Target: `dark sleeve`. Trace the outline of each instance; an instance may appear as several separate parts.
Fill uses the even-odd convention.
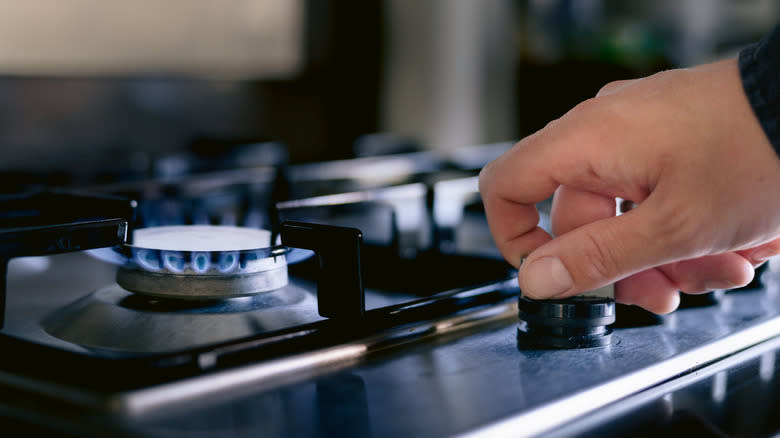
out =
[[[739,68],[744,89],[751,105],[763,128],[776,152],[780,155],[780,24],[778,24],[771,33],[758,43],[743,49],[739,54]]]

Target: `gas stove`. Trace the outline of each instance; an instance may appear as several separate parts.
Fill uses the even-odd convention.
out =
[[[276,144],[256,146],[252,167],[205,170],[174,158],[162,162],[149,178],[7,195],[2,201],[1,255],[8,262],[0,346],[0,423],[69,436],[399,436],[618,436],[682,432],[751,436],[775,433],[780,424],[771,414],[778,407],[780,389],[775,370],[780,331],[780,262],[771,260],[748,289],[715,292],[687,301],[671,315],[656,316],[632,307],[618,307],[609,338],[588,348],[538,348],[521,341],[516,272],[501,258],[491,240],[477,192],[477,170],[511,145],[499,144],[459,149],[446,154],[422,152],[287,166]],[[177,239],[194,247],[167,247],[148,237],[150,232],[203,230],[206,235],[232,230],[244,231],[230,247],[198,247],[199,234]],[[547,224],[549,204],[541,204],[543,226]],[[237,236],[232,233],[215,240],[220,244]]]

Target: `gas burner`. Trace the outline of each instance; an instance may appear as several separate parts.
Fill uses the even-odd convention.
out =
[[[125,262],[117,274],[117,283],[125,289],[139,294],[162,298],[192,300],[211,300],[247,296],[279,289],[288,284],[287,263],[285,256],[287,248],[270,246],[272,233],[266,230],[230,226],[187,225],[154,227],[134,230],[132,245],[123,245],[115,248],[125,256]]]

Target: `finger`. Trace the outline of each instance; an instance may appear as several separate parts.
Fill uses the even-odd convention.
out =
[[[620,166],[615,164],[629,161],[623,148],[611,145],[617,142],[609,141],[598,127],[603,124],[603,119],[584,110],[575,108],[562,118],[549,124],[542,130],[524,139],[502,156],[485,166],[479,177],[479,184],[488,222],[496,244],[502,255],[511,263],[517,267],[525,256],[550,240],[550,236],[538,227],[538,215],[535,204],[549,198],[560,185],[575,187],[579,190],[599,193],[608,198],[620,197],[642,202],[650,191],[635,181],[640,181],[644,184],[652,183],[653,178],[625,174],[642,168],[635,166]],[[630,138],[613,126],[609,132],[619,138]],[[581,117],[568,116],[573,113],[585,114]],[[634,158],[645,161],[642,157]]]
[[[554,194],[552,212],[552,227],[555,235],[562,235],[583,225],[615,215],[616,201],[612,198],[589,192],[581,191],[562,185]],[[650,269],[631,276],[616,284],[615,295],[617,301],[624,304],[637,305],[649,311],[660,314],[670,313],[678,307],[680,299],[677,286],[660,272],[654,269]]]
[[[559,236],[586,224],[605,218],[615,216],[615,198],[605,196],[591,192],[578,190],[567,186],[561,186],[555,192],[552,205],[551,216],[553,234]]]
[[[503,257],[517,269],[528,254],[551,239],[548,233],[538,226],[539,216],[534,204],[523,204],[499,197],[489,196],[483,193],[482,197],[486,212],[487,221],[497,246]],[[480,176],[480,189],[484,190],[484,178]]]
[[[560,119],[519,143],[506,154],[488,165],[480,176],[480,187],[489,223],[496,243],[503,255],[515,265],[528,249],[541,243],[528,257],[519,270],[519,282],[524,293],[532,299],[561,298],[592,290],[651,267],[691,257],[695,243],[687,237],[688,227],[675,226],[687,220],[687,216],[680,215],[664,195],[667,184],[660,184],[658,169],[665,168],[652,153],[648,155],[642,151],[627,152],[626,144],[632,144],[636,131],[616,117],[611,103],[595,105],[587,102],[579,105]],[[534,204],[549,197],[560,186],[567,186],[613,198],[631,199],[640,204],[637,208],[621,216],[591,222],[549,241],[542,243],[547,237],[537,230]],[[603,126],[610,117],[620,122]],[[627,166],[632,162],[640,162],[642,166]],[[654,196],[647,197],[652,187]]]
[[[615,298],[617,302],[630,305],[636,305],[642,307],[651,312],[659,314],[665,314],[674,311],[679,305],[680,300],[679,293],[675,285],[658,269],[653,268],[638,273],[628,277],[616,283],[615,290]]]
[[[737,251],[737,253],[748,260],[754,267],[758,267],[772,257],[780,255],[780,239],[776,239],[760,245],[746,250]]]
[[[519,272],[520,286],[526,296],[538,299],[553,298],[563,298],[594,289],[652,267],[687,258],[689,249],[662,224],[666,217],[654,218],[657,201],[651,197],[637,208],[623,215],[600,220],[584,225],[558,237],[540,247],[529,255]]]
[[[608,83],[601,88],[598,92],[596,96],[604,96],[612,94],[620,91],[637,81],[638,80],[619,80]]]
[[[658,268],[681,291],[688,293],[701,293],[721,289],[730,289],[746,285],[752,281],[755,272],[751,262],[739,254],[732,252],[706,256],[659,266]]]
[[[525,143],[520,142],[503,155],[483,168],[479,176],[479,187],[488,223],[496,245],[504,258],[517,268],[530,252],[552,239],[544,230],[538,227],[539,216],[535,204],[551,196],[556,186],[551,180],[547,184],[529,187],[530,181],[526,181],[521,175],[517,175],[513,168],[518,162],[522,166]],[[513,190],[512,184],[517,184],[517,190]]]
[[[641,203],[649,194],[649,188],[656,185],[657,175],[647,175],[647,169],[656,168],[652,152],[632,151],[624,146],[642,139],[635,139],[636,131],[617,114],[618,110],[602,99],[582,102],[563,117],[550,123],[543,129],[524,139],[502,156],[485,166],[480,175],[480,191],[485,201],[498,200],[508,201],[517,206],[531,205],[549,198],[559,186],[563,185],[613,198],[618,197]],[[641,166],[626,164],[641,161]],[[606,123],[610,119],[618,119],[613,123]],[[506,219],[507,224],[514,219]]]

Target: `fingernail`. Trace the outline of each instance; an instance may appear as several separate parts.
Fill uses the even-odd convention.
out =
[[[562,293],[573,287],[573,281],[571,276],[561,261],[555,257],[543,257],[523,267],[523,294],[533,298],[549,298]]]

